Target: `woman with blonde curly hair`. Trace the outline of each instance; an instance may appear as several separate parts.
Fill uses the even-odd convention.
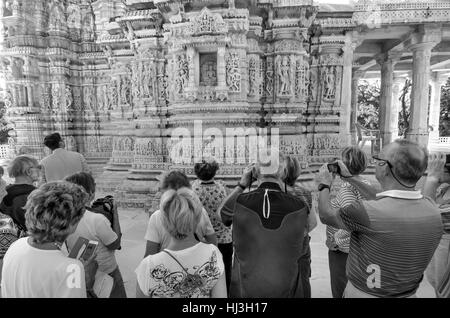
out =
[[[81,187],[67,182],[53,182],[41,186],[30,194],[25,208],[26,212],[25,217],[27,229],[30,236],[22,238],[13,243],[5,254],[2,275],[1,288],[2,298],[29,298],[42,297],[46,298],[69,297],[86,297],[85,271],[80,261],[66,257],[60,249],[69,234],[74,232],[85,211],[85,206],[88,196]]]

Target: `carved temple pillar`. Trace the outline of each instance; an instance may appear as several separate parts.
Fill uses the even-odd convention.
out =
[[[379,120],[379,124],[382,141],[382,145],[384,146],[388,144],[393,140],[392,131],[392,126],[393,114],[395,113],[393,101],[393,84],[394,70],[395,64],[398,60],[400,56],[399,54],[393,54],[391,52],[387,53],[383,53],[377,58],[377,62],[381,67],[381,84],[380,101]]]
[[[428,125],[430,126],[430,130],[429,139],[431,143],[437,143],[439,140],[439,125],[441,102],[441,90],[442,86],[446,83],[448,79],[448,75],[442,75],[437,72],[433,72],[431,79],[431,96],[430,101],[429,120]]]
[[[365,73],[366,72],[354,70],[352,75],[351,90],[351,99],[350,122],[351,145],[356,145],[357,141],[357,136],[356,127],[358,111],[358,90],[359,80],[363,78]]]
[[[352,36],[351,32],[346,34],[345,44],[342,48],[343,54],[342,53],[343,60],[343,64],[341,94],[340,130],[341,140],[343,145],[352,145],[352,126],[354,126],[352,119],[352,88],[353,83],[352,79],[353,57],[353,53],[358,43],[352,41]]]
[[[428,124],[430,65],[431,51],[435,45],[441,41],[442,37],[442,26],[433,24],[419,25],[417,32],[411,35],[407,42],[407,48],[412,51],[413,55],[412,83],[410,117],[409,126],[406,135],[407,139],[417,142],[423,146],[427,146],[429,129]]]

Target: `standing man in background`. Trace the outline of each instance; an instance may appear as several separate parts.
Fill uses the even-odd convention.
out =
[[[45,157],[40,163],[42,168],[42,178],[41,182],[44,183],[63,180],[67,176],[80,172],[84,172],[91,173],[86,161],[82,154],[64,149],[65,144],[59,133],[53,133],[44,137],[44,145],[49,148],[52,152],[49,156]]]

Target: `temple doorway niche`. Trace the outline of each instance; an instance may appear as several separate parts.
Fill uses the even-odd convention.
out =
[[[200,86],[217,86],[217,53],[199,53],[200,76]]]

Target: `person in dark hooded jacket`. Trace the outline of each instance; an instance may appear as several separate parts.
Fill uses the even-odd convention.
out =
[[[32,184],[40,179],[40,169],[38,161],[34,158],[26,155],[22,155],[15,158],[8,167],[8,173],[10,178],[14,178],[14,183],[6,187],[7,194],[4,197],[0,205],[0,212],[11,217],[15,224],[19,229],[21,231],[26,232],[25,217],[25,212],[24,207],[27,201],[28,195],[37,188]]]

